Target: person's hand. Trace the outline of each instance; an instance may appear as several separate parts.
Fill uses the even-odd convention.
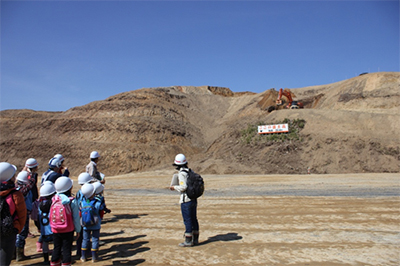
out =
[[[78,239],[80,235],[80,233],[76,232],[75,242],[77,239],[78,241]]]
[[[174,186],[171,186],[169,188],[172,192],[174,189],[175,191]]]

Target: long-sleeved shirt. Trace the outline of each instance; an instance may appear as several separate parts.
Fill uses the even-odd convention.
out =
[[[89,175],[93,178],[98,179],[96,180],[102,181],[102,179],[100,173],[101,172],[98,172],[97,168],[97,164],[93,161],[91,161],[86,167],[86,172],[90,174]]]

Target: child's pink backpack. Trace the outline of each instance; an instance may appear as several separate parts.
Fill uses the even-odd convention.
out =
[[[51,229],[53,233],[65,233],[70,232],[74,230],[74,227],[72,211],[70,204],[71,202],[74,198],[73,197],[69,197],[70,201],[70,203],[65,205],[62,204],[62,200],[60,196],[59,195],[55,195],[52,199],[52,204],[50,210],[50,223]]]

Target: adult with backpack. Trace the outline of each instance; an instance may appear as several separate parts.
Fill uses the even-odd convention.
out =
[[[203,194],[204,188],[204,182],[200,175],[196,174],[192,170],[188,168],[188,163],[184,154],[177,154],[173,164],[179,172],[173,176],[170,188],[170,190],[175,190],[180,192],[180,197],[181,211],[185,227],[185,241],[178,245],[182,247],[189,247],[198,244],[199,234],[199,225],[197,217],[197,204],[198,206],[197,198]]]
[[[25,225],[27,212],[23,193],[15,190],[15,175],[17,168],[12,164],[5,162],[0,162],[0,200],[1,222],[1,240],[0,261],[0,265],[10,265],[15,248],[16,237],[18,233],[20,233]]]
[[[74,238],[74,230],[77,234],[77,238],[81,229],[79,214],[79,207],[74,197],[72,197],[72,193],[73,181],[69,178],[65,176],[60,176],[55,182],[56,194],[52,198],[52,204],[50,210],[50,224],[53,234],[53,239],[54,247],[51,260],[51,266],[70,266],[72,261],[71,256],[72,245]]]

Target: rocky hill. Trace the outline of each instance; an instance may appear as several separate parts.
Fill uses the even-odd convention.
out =
[[[138,171],[169,169],[176,153],[185,153],[191,167],[204,174],[249,174],[268,173],[291,174],[306,173],[308,168],[317,173],[400,172],[400,72],[383,72],[367,74],[331,84],[303,88],[291,89],[296,100],[304,103],[305,109],[266,112],[266,108],[275,102],[278,90],[270,89],[258,94],[249,92],[234,93],[227,88],[204,86],[199,87],[185,86],[140,89],[115,95],[108,98],[62,112],[41,112],[30,110],[6,110],[0,112],[0,160],[10,162],[21,168],[27,158],[34,157],[39,161],[41,173],[46,170],[49,159],[57,153],[63,154],[72,175],[76,176],[85,169],[91,150],[97,150],[102,155],[98,168],[107,175],[115,175]],[[278,123],[288,120],[294,131],[289,135],[271,137],[257,134],[256,125]]]

